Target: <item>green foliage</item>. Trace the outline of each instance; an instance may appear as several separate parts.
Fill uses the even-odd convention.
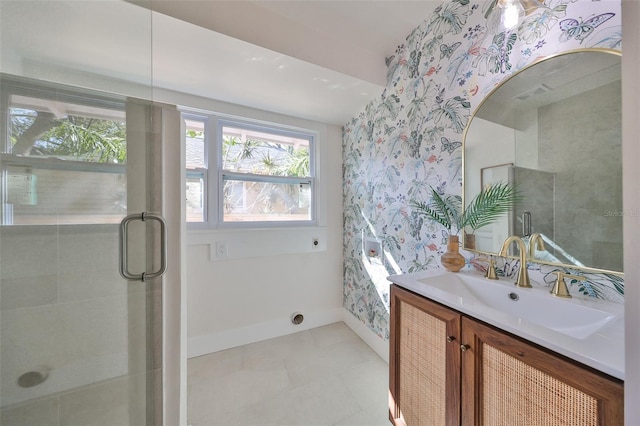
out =
[[[102,120],[71,116],[67,119],[61,121],[59,125],[42,135],[41,140],[46,141],[51,155],[70,156],[75,157],[83,161],[89,161],[105,163],[124,163],[126,159],[126,129],[124,123],[110,120]]]
[[[266,174],[274,176],[287,176],[304,177],[310,175],[310,159],[309,150],[305,148],[296,148],[289,146],[250,139],[243,141],[234,137],[225,137],[223,141],[223,167],[229,170],[260,174]]]
[[[462,204],[460,196],[446,195],[442,196],[431,187],[432,198],[430,204],[414,201],[411,205],[418,210],[418,212],[437,222],[451,232],[453,226],[458,230],[463,228],[462,217],[460,213]]]
[[[223,168],[228,171],[274,176],[306,177],[311,175],[309,149],[305,147],[297,148],[291,145],[252,139],[242,140],[236,137],[225,136],[223,140],[222,152],[223,158]],[[273,200],[279,199],[281,203],[285,204],[286,212],[294,212],[299,208],[300,190],[297,186],[263,182],[251,184],[245,183],[245,193],[252,193],[250,205],[243,207],[249,211],[254,211],[264,214],[271,213],[274,209]],[[238,202],[233,197],[232,181],[226,181],[224,188],[224,208],[226,212],[232,212]]]
[[[473,199],[464,212],[465,219],[464,226],[468,226],[474,231],[495,221],[501,216],[509,211],[517,201],[520,201],[522,197],[518,194],[514,186],[510,184],[498,183],[485,188]]]
[[[200,139],[204,138],[204,132],[196,130],[190,130],[192,129],[186,131],[186,133],[187,137],[192,138],[196,138]]]
[[[269,171],[275,169],[277,166],[276,162],[269,153],[265,153],[267,154],[263,155],[262,162],[262,166]]]
[[[308,149],[294,149],[293,147],[289,147],[289,154],[288,159],[286,163],[285,170],[287,176],[291,176],[300,177],[310,176],[310,157]]]
[[[442,225],[451,233],[457,234],[467,226],[473,231],[492,223],[512,208],[514,204],[522,198],[517,192],[514,186],[509,183],[497,183],[483,189],[469,204],[463,212],[461,196],[441,195],[431,187],[431,202],[427,204],[419,201],[413,201],[411,205],[417,212]]]
[[[39,117],[42,113],[31,110],[11,109],[11,143],[15,147],[22,136],[31,131],[32,137],[23,142],[26,143],[25,154],[64,157],[80,161],[110,163],[126,163],[126,124],[120,121],[76,116],[71,115],[63,119],[50,119],[44,128],[34,133],[34,128]]]
[[[253,159],[255,153],[259,147],[259,145],[256,141],[248,140],[240,145],[242,148],[238,156],[238,160],[244,160]]]

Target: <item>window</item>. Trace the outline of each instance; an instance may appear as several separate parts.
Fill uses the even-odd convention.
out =
[[[185,114],[186,136],[187,220],[192,223],[207,223],[211,225],[246,226],[266,226],[314,223],[314,146],[315,138],[313,134],[275,126],[259,125],[245,122],[214,117],[201,117]],[[212,172],[208,164],[217,164],[216,170]]]
[[[186,138],[186,206],[186,214],[187,222],[204,222],[206,218],[206,182],[208,178],[207,163],[207,151],[205,143],[205,127],[206,119],[202,118],[185,116]]]
[[[109,99],[86,92],[80,92],[23,82],[2,80],[4,111],[1,149],[2,179],[0,190],[2,201],[2,225],[116,223],[126,215],[126,123],[123,99]]]

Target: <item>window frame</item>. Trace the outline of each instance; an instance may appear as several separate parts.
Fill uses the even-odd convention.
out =
[[[210,138],[210,118],[206,114],[196,113],[181,110],[182,120],[185,125],[181,136],[182,146],[186,148],[186,120],[203,122],[204,163],[204,167],[200,168],[187,169],[186,164],[186,158],[182,168],[185,174],[185,182],[190,176],[195,176],[201,174],[203,181],[202,202],[203,213],[202,211],[203,222],[187,222],[188,228],[199,229],[208,229],[210,220],[209,215],[209,200],[211,199],[210,188],[210,164],[216,164],[215,157],[211,159]]]
[[[318,215],[317,202],[318,198],[317,169],[318,131],[269,122],[265,122],[242,117],[212,113],[195,112],[188,109],[182,109],[183,119],[190,119],[205,120],[204,133],[206,179],[204,180],[203,199],[203,222],[187,222],[187,228],[191,230],[236,229],[308,228],[318,226]],[[264,175],[249,173],[225,171],[222,166],[223,131],[224,127],[230,127],[282,136],[304,139],[309,142],[309,176],[303,177]],[[224,182],[230,178],[240,181],[277,183],[284,184],[308,184],[311,192],[309,210],[310,219],[306,220],[225,221],[224,220]],[[183,136],[186,147],[186,128]],[[185,172],[189,173],[184,164]],[[211,165],[216,165],[214,170]]]
[[[117,174],[126,175],[127,162],[118,164],[112,163],[99,163],[69,160],[60,160],[51,157],[25,156],[16,156],[13,152],[10,139],[11,133],[11,102],[12,96],[19,96],[39,100],[73,104],[80,107],[95,108],[117,111],[126,115],[126,98],[122,96],[88,89],[72,87],[56,83],[44,82],[9,75],[0,74],[0,109],[2,113],[0,119],[0,226],[49,226],[72,225],[102,225],[104,221],[90,221],[51,223],[46,221],[31,223],[23,225],[14,225],[14,213],[7,209],[8,193],[8,168],[14,166],[29,167],[35,170],[51,170],[71,172],[83,172]],[[74,215],[62,214],[61,217],[70,217]],[[97,216],[89,213],[87,217]],[[126,216],[126,210],[121,217]]]

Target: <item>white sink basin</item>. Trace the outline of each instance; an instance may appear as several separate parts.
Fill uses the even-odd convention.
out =
[[[535,324],[578,339],[585,339],[599,330],[620,314],[614,310],[607,310],[607,303],[599,301],[588,301],[581,299],[563,299],[552,296],[548,291],[542,288],[525,289],[514,286],[512,282],[507,280],[494,281],[463,273],[454,274],[450,273],[416,280],[417,281],[458,297],[461,304],[472,307],[482,306],[491,308],[514,317],[520,322],[524,321]]]

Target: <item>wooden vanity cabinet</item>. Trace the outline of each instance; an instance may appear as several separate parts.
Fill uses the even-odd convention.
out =
[[[391,286],[390,374],[389,395],[390,419],[393,424],[410,426],[437,425],[523,425],[550,426],[623,425],[623,383],[619,381],[517,337],[480,322],[395,285]]]
[[[389,393],[390,421],[397,425],[460,425],[460,415],[461,355],[459,338],[461,330],[460,314],[392,284],[391,288],[390,349],[390,374]]]
[[[528,425],[549,426],[572,425],[578,426],[595,425],[623,425],[623,383],[531,343],[462,315],[462,342],[469,347],[462,353],[462,383],[461,392],[463,425]]]

